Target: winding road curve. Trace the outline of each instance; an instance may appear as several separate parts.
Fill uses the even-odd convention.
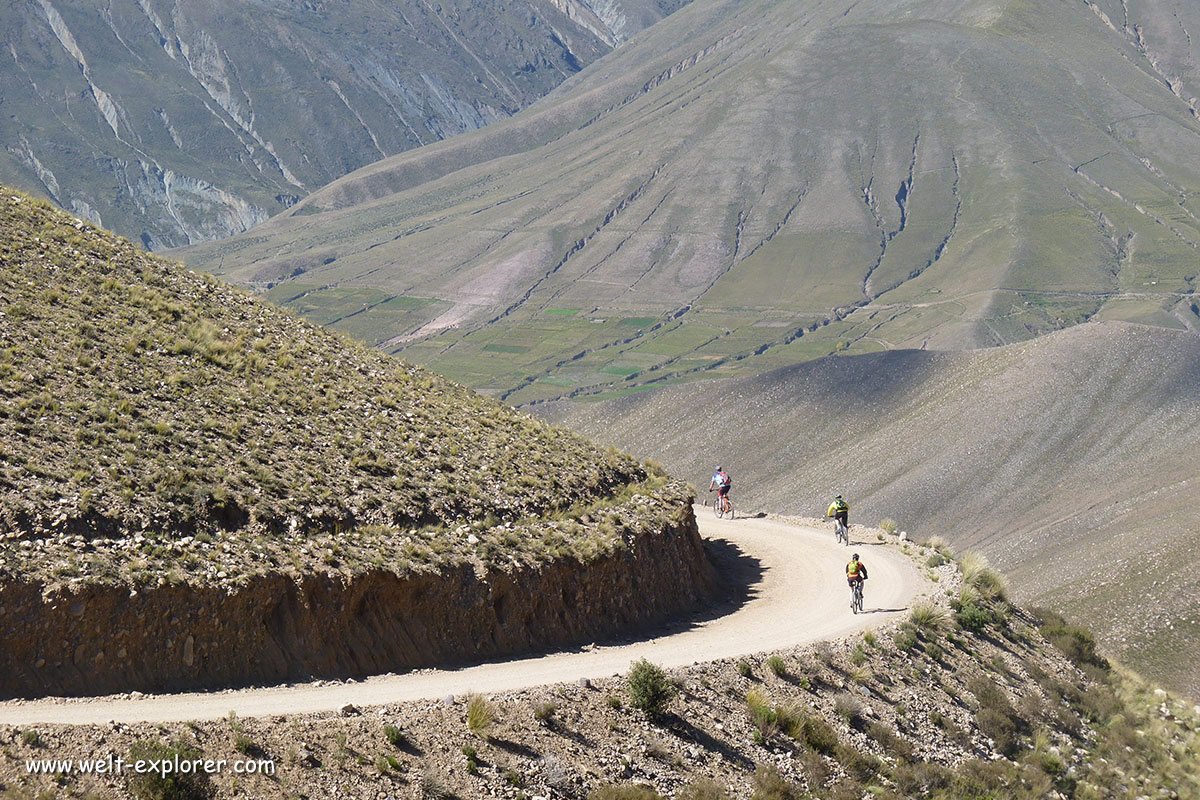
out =
[[[774,519],[716,520],[708,509],[695,508],[703,537],[734,546],[756,577],[747,588],[748,600],[731,613],[694,624],[679,632],[630,644],[607,646],[451,670],[424,670],[345,683],[307,684],[228,691],[121,698],[0,702],[0,725],[90,724],[203,720],[227,716],[231,710],[243,717],[332,711],[347,703],[368,706],[476,692],[491,693],[588,678],[598,679],[627,671],[631,662],[643,657],[666,668],[778,649],[843,636],[877,625],[905,611],[916,594],[929,587],[906,555],[872,542],[854,543],[870,573],[863,615],[851,614],[843,573],[848,551],[834,542],[831,531]]]

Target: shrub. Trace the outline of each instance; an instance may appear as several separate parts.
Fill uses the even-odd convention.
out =
[[[912,745],[905,739],[897,734],[894,729],[885,723],[878,721],[874,721],[868,727],[866,733],[886,750],[896,756],[905,760],[910,760],[914,753]]]
[[[868,781],[880,771],[882,765],[879,758],[871,754],[862,752],[857,748],[848,744],[842,744],[837,747],[835,756],[849,775],[859,781]],[[855,795],[861,797],[861,791]]]
[[[939,552],[935,552],[929,555],[925,563],[928,568],[935,568],[947,563],[947,559]]]
[[[861,645],[856,645],[849,658],[851,662],[854,666],[861,666],[867,661],[867,656]]]
[[[534,706],[534,718],[540,723],[548,727],[552,726],[554,722],[554,716],[557,711],[557,705],[551,701],[543,701]]]
[[[964,584],[972,586],[988,599],[1004,599],[1007,588],[1007,582],[1001,574],[990,567],[986,558],[981,554],[969,551],[963,554],[959,560],[959,566],[963,576]]]
[[[151,771],[139,773],[127,772],[127,784],[130,796],[136,800],[205,800],[213,795],[208,773],[201,770],[190,772],[169,773]],[[171,745],[143,740],[133,744],[130,750],[129,762],[134,763],[138,761],[157,762],[191,761],[202,758],[202,753],[195,748],[181,744]]]
[[[798,788],[793,784],[785,779],[773,765],[764,765],[760,764],[756,768],[752,781],[754,788],[753,800],[799,800],[800,794]]]
[[[903,652],[911,651],[917,645],[917,636],[914,628],[908,627],[903,627],[895,633],[894,642],[896,647]]]
[[[948,542],[941,536],[933,536],[926,540],[924,544],[925,547],[932,549],[941,554],[944,558],[949,559],[953,558],[953,551],[950,547]]]
[[[749,662],[743,659],[738,661],[736,667],[737,673],[743,677],[748,678],[752,676],[752,667]]]
[[[384,734],[389,743],[398,748],[402,748],[408,745],[408,738],[400,728],[392,724],[384,725]]]
[[[968,603],[960,606],[955,615],[956,621],[962,629],[981,632],[994,621],[994,616],[990,610],[974,603]]]
[[[39,732],[35,730],[29,729],[21,731],[21,739],[24,744],[29,747],[34,748],[40,747],[42,743]]]
[[[777,676],[782,677],[787,674],[786,662],[778,655],[773,655],[767,658],[766,663],[771,672]]]
[[[898,524],[893,518],[885,518],[880,521],[879,526],[884,532],[891,535],[895,535],[898,529]]]
[[[946,613],[943,609],[932,604],[924,603],[915,605],[910,615],[911,622],[915,625],[918,632],[934,636],[938,634],[945,628],[947,621]]]
[[[631,703],[653,720],[663,716],[677,692],[676,688],[670,681],[662,669],[643,658],[637,661],[632,665],[628,680]]]
[[[853,695],[847,692],[843,692],[836,696],[834,702],[834,709],[836,714],[840,717],[848,724],[855,726],[861,721],[861,716],[863,707],[861,702]]]
[[[472,694],[468,696],[467,709],[467,725],[469,730],[476,735],[486,738],[489,731],[496,721],[498,715],[496,707],[481,694]]]
[[[747,693],[746,701],[749,712],[758,734],[757,742],[763,743],[776,733],[779,728],[777,712],[770,707],[768,698],[762,691],[755,689]]]
[[[1109,662],[1097,653],[1094,639],[1087,629],[1069,624],[1063,616],[1052,610],[1038,607],[1031,610],[1037,621],[1039,632],[1060,650],[1073,662],[1080,667],[1088,665],[1107,671],[1110,667]]]
[[[837,734],[831,726],[822,719],[814,716],[806,716],[801,726],[801,731],[804,742],[815,751],[827,755],[833,752],[837,746],[838,742]]]

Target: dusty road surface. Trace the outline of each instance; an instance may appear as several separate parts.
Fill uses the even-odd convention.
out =
[[[89,724],[144,721],[153,723],[221,718],[233,711],[243,717],[330,711],[348,703],[364,706],[477,692],[488,693],[588,678],[596,679],[627,671],[631,662],[641,657],[668,668],[840,637],[873,626],[907,610],[913,597],[928,586],[906,556],[873,542],[855,542],[850,549],[835,543],[831,530],[803,526],[774,519],[715,520],[710,509],[696,507],[701,532],[714,546],[720,568],[739,584],[747,600],[728,612],[643,641],[447,670],[424,670],[345,683],[305,684],[204,693],[72,700],[11,701],[0,704],[0,724],[21,725],[40,723]],[[858,551],[869,571],[863,614],[853,615],[843,574],[850,551]]]

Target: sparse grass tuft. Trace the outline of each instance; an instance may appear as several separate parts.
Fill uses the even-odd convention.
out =
[[[772,655],[766,659],[766,663],[771,672],[778,677],[783,677],[787,675],[787,668],[784,659],[778,655]]]
[[[483,738],[487,737],[498,716],[498,709],[483,695],[473,693],[469,695],[467,702],[467,727],[472,733]]]
[[[889,535],[895,535],[899,528],[898,523],[893,518],[883,518],[879,524],[879,528]]]

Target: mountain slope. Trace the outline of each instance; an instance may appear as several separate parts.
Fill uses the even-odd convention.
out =
[[[845,348],[858,352],[897,346],[966,348],[1021,340],[1088,319],[1125,319],[1178,328],[1198,325],[1193,300],[1200,227],[1195,201],[1200,124],[1192,107],[1190,34],[1198,15],[1192,4],[1134,5],[1118,25],[1104,7],[1068,2],[805,2],[706,0],[688,6],[571,80],[514,119],[365,168],[318,191],[286,214],[231,242],[186,251],[188,263],[270,291],[270,296],[321,321],[518,403],[701,375],[751,374]]]
[[[0,201],[0,697],[54,696],[257,684],[320,676],[356,676],[573,644],[665,619],[698,606],[713,586],[691,510],[689,489],[613,450],[606,451],[439,377],[305,323],[247,294],[164,261],[27,196],[3,190]]]
[[[883,517],[893,517],[917,539],[938,535],[984,552],[1011,577],[1017,597],[1066,610],[1094,627],[1106,647],[1139,670],[1200,696],[1200,671],[1190,654],[1200,642],[1200,582],[1189,567],[1200,555],[1196,539],[1200,521],[1195,453],[1200,445],[1200,339],[1193,334],[1120,323],[1091,323],[1018,345],[964,353],[903,351],[821,360],[754,377],[669,388],[605,402],[542,406],[542,413],[577,430],[664,462],[671,471],[704,486],[715,462],[732,471],[739,506],[747,511],[767,508],[820,516],[835,491],[844,493],[852,506],[851,521],[874,525]]]
[[[651,21],[674,10],[683,0],[533,0],[523,3],[410,0],[399,5],[375,0],[241,3],[225,0],[173,3],[162,0],[38,0],[6,4],[0,12],[8,64],[0,73],[0,92],[6,111],[0,118],[0,179],[43,193],[60,205],[156,249],[222,237],[259,223],[319,186],[371,161],[481,126],[514,113]]]

